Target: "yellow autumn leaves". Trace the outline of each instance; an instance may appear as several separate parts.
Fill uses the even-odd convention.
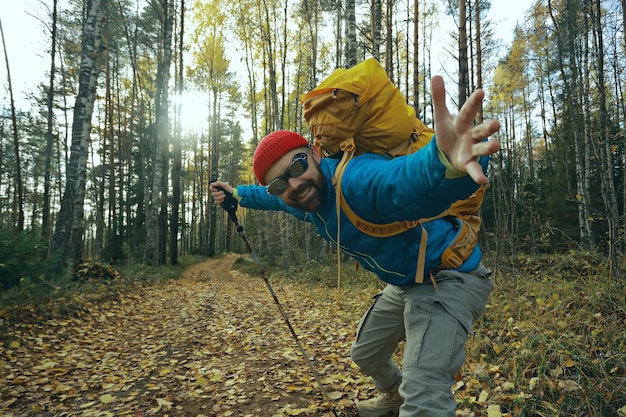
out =
[[[223,257],[189,269],[181,279],[157,286],[135,289],[107,302],[88,304],[77,315],[52,320],[11,323],[0,343],[0,396],[0,414],[4,416],[78,414],[86,416],[151,416],[242,417],[329,416],[329,407],[320,394],[318,387],[261,279],[230,270],[234,257]],[[600,304],[607,299],[577,291],[575,296],[547,281],[541,286],[513,290],[500,280],[484,316],[475,326],[475,334],[467,341],[467,358],[453,390],[458,406],[457,417],[515,417],[536,409],[536,415],[557,415],[565,406],[586,407],[573,403],[592,386],[596,395],[606,395],[607,405],[620,400],[606,388],[623,378],[626,366],[619,351],[625,330],[614,321],[622,314],[620,305]],[[370,380],[358,371],[348,356],[358,318],[366,309],[375,290],[354,291],[345,297],[341,311],[333,307],[335,289],[275,282],[275,290],[322,379],[328,397],[339,410],[354,414],[354,401],[374,394]],[[626,409],[622,404],[611,409],[617,416],[626,417]],[[594,301],[585,305],[585,296]]]

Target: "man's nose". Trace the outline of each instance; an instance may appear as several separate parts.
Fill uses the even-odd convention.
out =
[[[287,182],[288,186],[288,190],[297,190],[300,185],[303,181],[302,182],[301,176],[297,176],[299,177],[290,177],[288,181]]]

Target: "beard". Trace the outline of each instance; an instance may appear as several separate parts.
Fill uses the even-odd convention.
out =
[[[313,181],[308,181],[302,184],[298,189],[289,194],[290,205],[295,208],[308,212],[315,212],[321,207],[321,190],[315,185]]]
[[[315,175],[313,179],[306,180],[301,183],[297,189],[288,194],[285,202],[292,207],[299,209],[306,212],[315,212],[319,210],[322,204],[326,182],[325,178],[318,167],[317,173],[320,175]]]

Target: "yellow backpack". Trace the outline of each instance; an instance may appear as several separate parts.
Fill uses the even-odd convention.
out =
[[[447,210],[433,217],[414,221],[396,222],[385,224],[374,224],[358,216],[348,205],[341,190],[341,178],[350,159],[365,152],[386,153],[393,157],[414,152],[428,144],[434,135],[434,130],[426,126],[417,118],[413,107],[407,104],[399,89],[393,84],[376,58],[370,58],[349,69],[338,69],[333,72],[314,89],[301,97],[305,119],[314,138],[314,146],[320,150],[324,157],[344,152],[333,177],[337,198],[337,219],[342,209],[353,224],[364,233],[378,237],[392,236],[421,225],[425,222],[447,216],[459,218],[459,231],[456,238],[444,252],[441,259],[441,269],[456,269],[469,257],[477,243],[481,220],[478,215],[486,187],[482,186],[468,199],[457,201]],[[422,226],[422,235],[415,282],[422,283],[427,241],[427,231]],[[337,244],[340,248],[340,237],[338,232]]]

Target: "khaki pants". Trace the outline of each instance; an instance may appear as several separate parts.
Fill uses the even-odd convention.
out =
[[[481,265],[472,273],[462,273],[454,271],[440,271],[435,277],[437,284],[436,289],[431,283],[408,287],[388,286],[375,297],[375,301],[361,320],[355,341],[351,350],[351,357],[363,373],[371,376],[376,387],[382,391],[390,390],[400,382],[400,393],[404,400],[398,417],[454,417],[456,405],[451,392],[455,374],[459,371],[465,359],[464,345],[468,335],[472,333],[472,324],[483,312],[489,295],[493,288],[490,270]],[[392,361],[392,356],[401,340],[406,340],[402,362],[402,370]]]

